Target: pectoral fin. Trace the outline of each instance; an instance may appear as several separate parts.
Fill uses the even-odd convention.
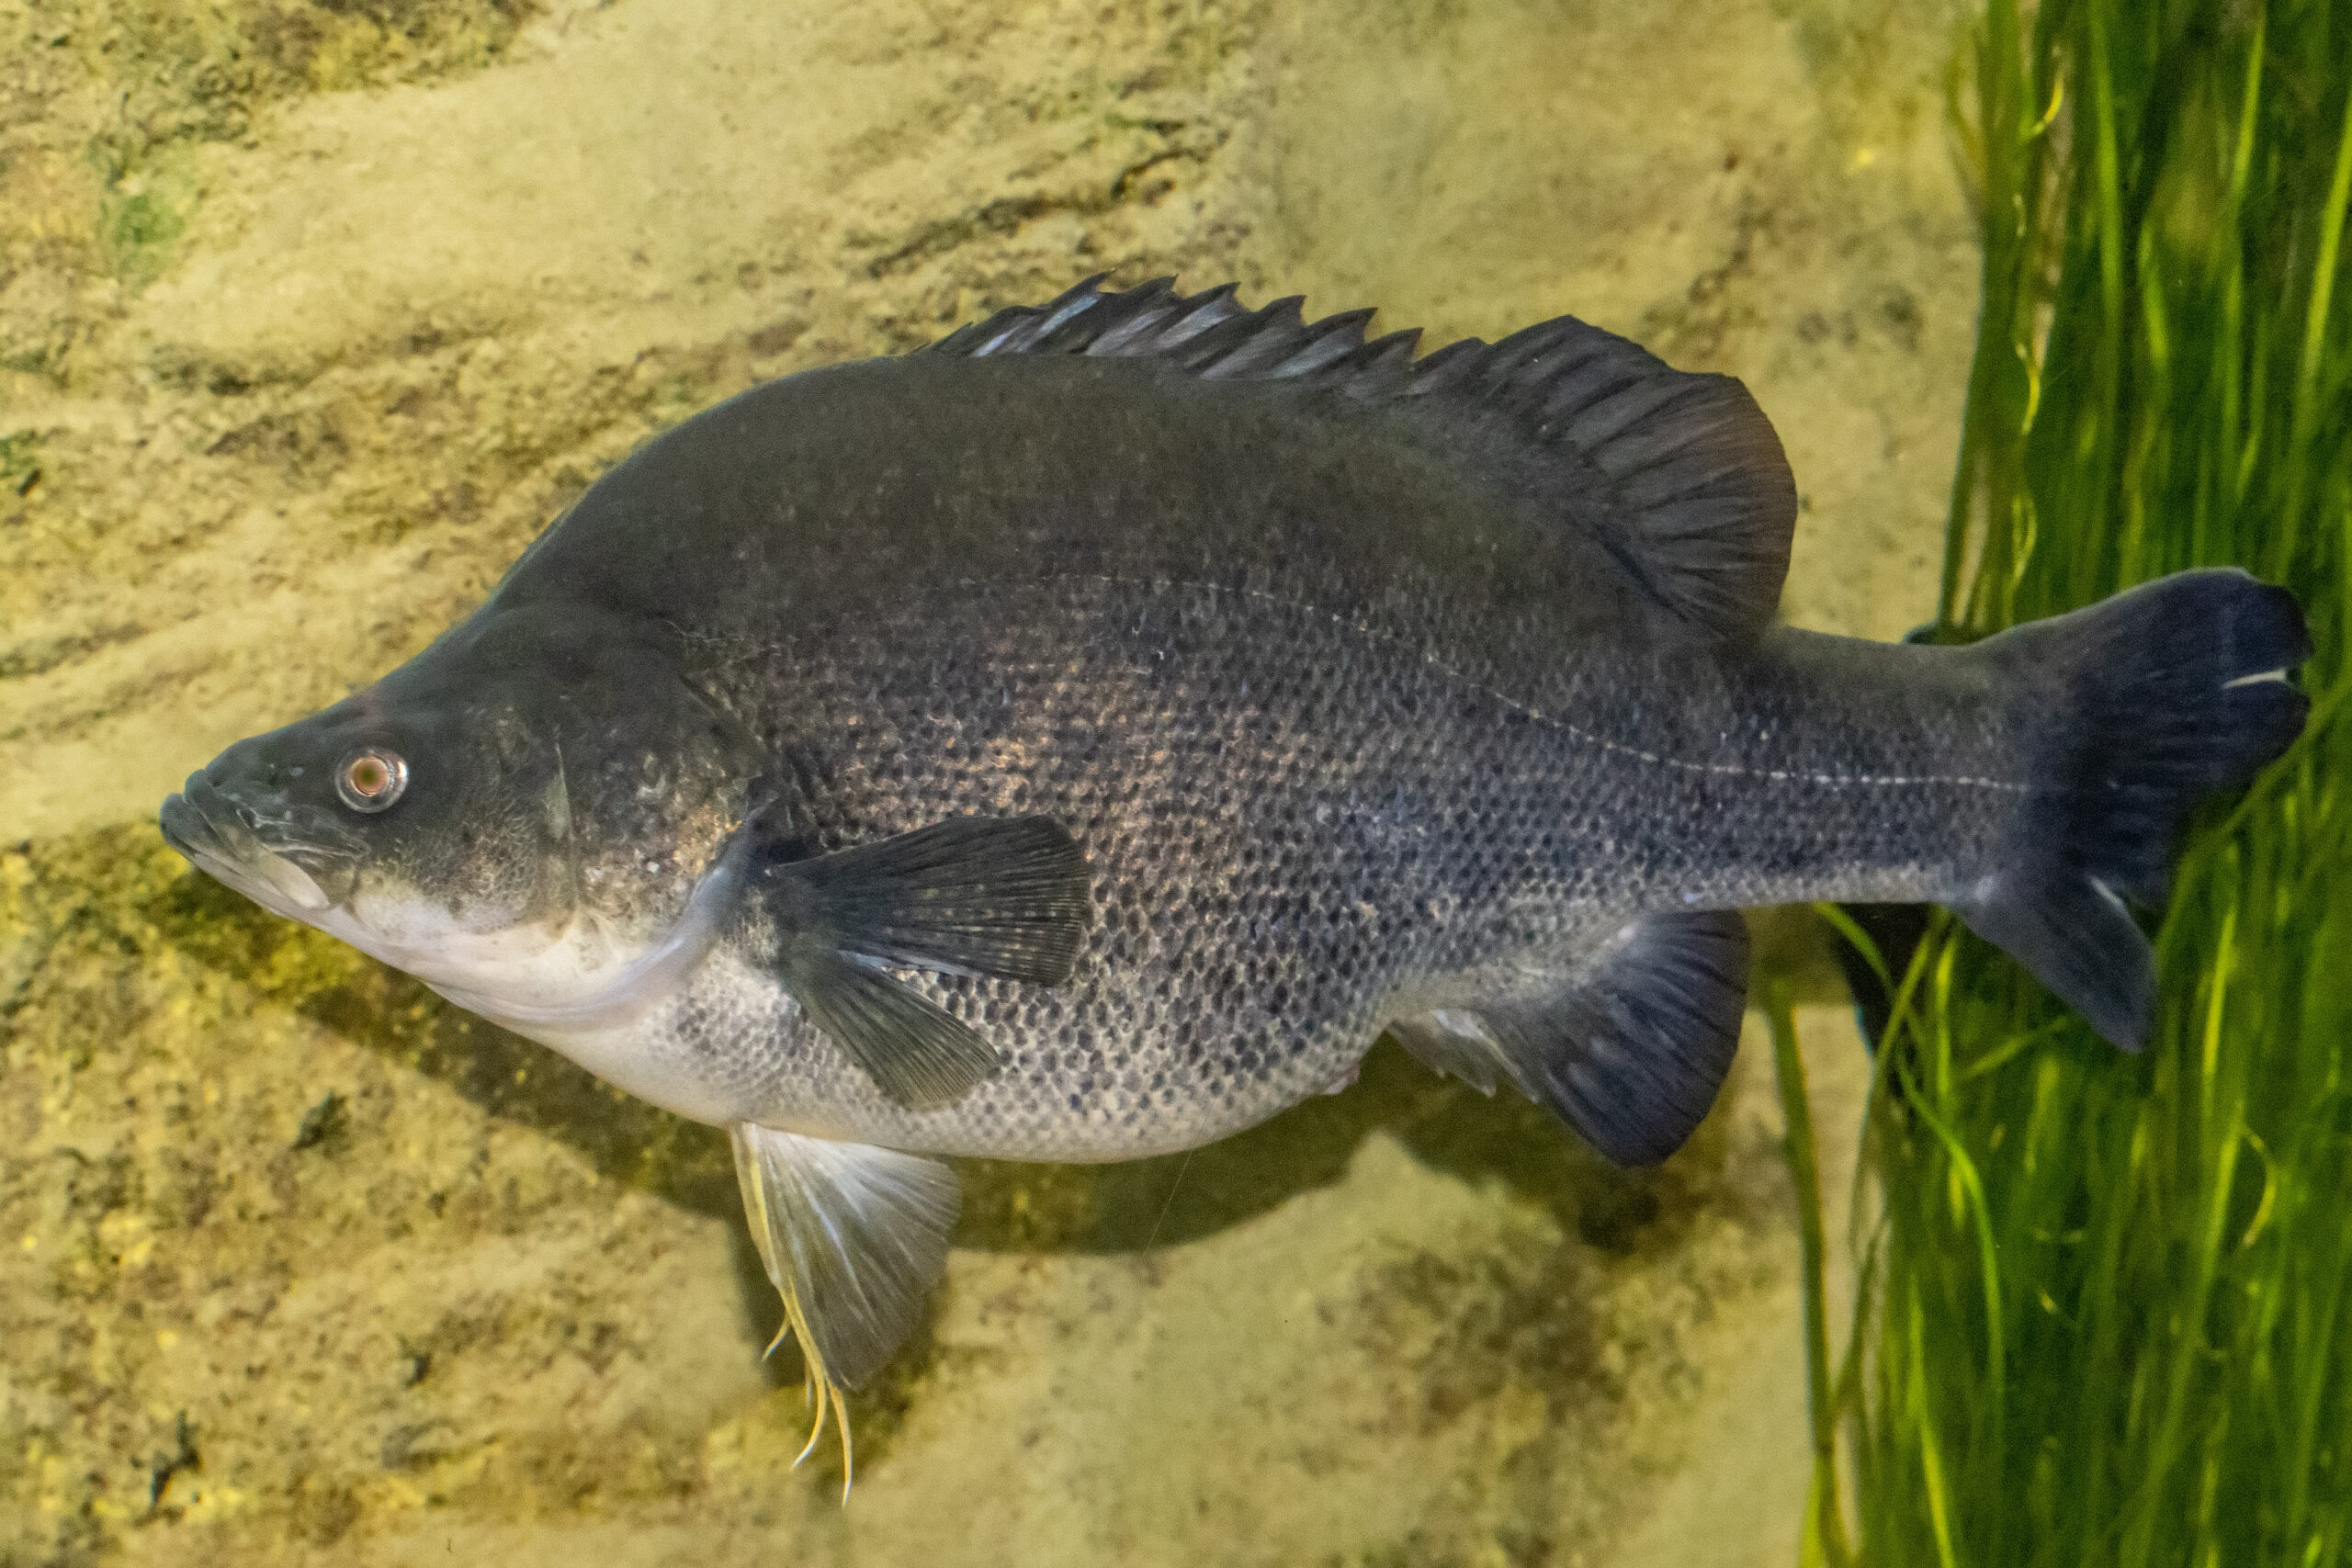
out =
[[[959,818],[778,869],[805,886],[842,949],[890,965],[1053,985],[1069,977],[1090,919],[1087,861],[1067,829],[1050,817]]]
[[[914,1110],[949,1105],[996,1071],[1000,1061],[991,1046],[967,1025],[884,972],[863,964],[829,947],[805,942],[779,962],[783,979],[811,1021],[844,1050],[892,1100]]]
[[[959,818],[819,858],[770,863],[762,874],[764,897],[781,935],[777,964],[783,981],[817,1026],[848,1053],[892,1100],[920,1110],[951,1103],[995,1071],[999,1062],[991,1046],[970,1028],[886,972],[899,968],[1052,985],[1069,977],[1090,920],[1087,862],[1066,829],[1047,817],[1013,818]]]
[[[802,1348],[817,1407],[808,1450],[812,1450],[830,1406],[840,1423],[847,1494],[853,1457],[842,1389],[860,1385],[888,1360],[917,1325],[929,1292],[944,1272],[949,1235],[960,1205],[955,1171],[938,1160],[876,1147],[803,1136],[742,1122],[732,1129],[734,1155],[748,1222],[766,1271],[783,1300],[786,1320],[775,1343],[790,1331]]]

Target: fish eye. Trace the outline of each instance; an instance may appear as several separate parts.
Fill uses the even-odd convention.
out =
[[[383,811],[398,800],[405,789],[409,775],[407,762],[395,753],[380,749],[366,749],[348,757],[338,769],[335,781],[338,795],[346,806],[356,811],[369,813]]]

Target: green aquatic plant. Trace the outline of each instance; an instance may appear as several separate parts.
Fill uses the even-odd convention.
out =
[[[2301,675],[2313,701],[2304,738],[2244,796],[2199,822],[2156,940],[2164,987],[2159,1026],[2143,1055],[2118,1055],[2003,957],[1940,914],[1905,971],[1872,1099],[1855,1331],[1834,1392],[1861,1560],[1895,1564],[2330,1564],[2352,1552],[2352,865],[2346,604],[2352,604],[2352,285],[2344,242],[2352,173],[2352,3],[2342,0],[1991,0],[1977,18],[1954,103],[1981,186],[1984,294],[1950,525],[1939,632],[1965,641],[2178,569],[2233,563],[2298,591],[2318,649]],[[1815,1509],[1807,1560],[1848,1561],[1844,1519]]]

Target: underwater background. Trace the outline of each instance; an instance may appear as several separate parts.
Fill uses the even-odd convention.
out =
[[[1929,621],[1965,636],[2188,559],[2233,559],[2237,533],[2040,580],[2016,495],[2064,241],[2003,247],[1989,211],[2074,222],[2054,173],[1994,183],[2011,148],[2131,182],[2132,138],[2075,134],[2063,27],[2152,16],[2173,38],[2244,38],[2260,6],[1979,7],[1919,0],[0,0],[0,1565],[136,1562],[861,1563],[1709,1564],[2023,1561],[2005,1499],[2059,1506],[2083,1454],[2135,1473],[2149,1441],[2088,1421],[2058,1450],[2006,1438],[2082,1387],[2069,1346],[1999,1333],[2043,1287],[1997,1269],[2003,1103],[1923,1096],[2099,1056],[1984,957],[1934,932],[1915,970],[1911,1043],[1866,1055],[1822,933],[1803,912],[1765,919],[1758,965],[1810,1083],[1813,1181],[1792,1183],[1770,1032],[1757,1014],[1724,1102],[1690,1145],[1657,1172],[1614,1172],[1540,1111],[1438,1079],[1383,1045],[1353,1089],[1193,1156],[1095,1169],[973,1164],[949,1277],[915,1343],[855,1402],[859,1481],[846,1509],[828,1450],[794,1472],[807,1418],[793,1351],[760,1359],[779,1314],[741,1223],[724,1136],[667,1117],[187,871],[151,824],[160,798],[226,742],[307,712],[390,669],[474,604],[530,537],[637,442],[760,378],[911,345],[1098,271],[1366,306],[1439,342],[1571,312],[1750,386],[1785,440],[1803,498],[1784,616],[1800,626],[1892,638]],[[2319,1361],[2265,1360],[2309,1473],[2342,1491],[2341,1245],[2281,1306]],[[2159,1436],[2185,1451],[2254,1371],[2197,1327]],[[2326,63],[2351,57],[2340,5],[2312,6],[2275,141],[2344,111]],[[2314,1166],[2299,1210],[2221,1188],[2214,1235],[2332,1238],[2337,1167]],[[2248,1562],[2219,1502],[2205,1537],[2147,1507],[2132,1561]],[[2018,1250],[2083,1222],[2111,1173],[2092,1168],[2014,1210]],[[2278,1562],[2340,1561],[2345,1505],[2325,1492],[2290,1532],[2265,1502]],[[2050,1312],[2094,1325],[2144,1278],[2107,1272]],[[2164,104],[2181,58],[2162,49],[2109,82]],[[2175,1163],[2201,1181],[2244,1141],[2228,1120]],[[2312,223],[2278,252],[2310,319]],[[2148,468],[2127,442],[2084,488],[2119,493]],[[2120,1562],[2119,1537],[2088,1529],[2050,1560]],[[2342,507],[2327,477],[2295,502],[2312,538]],[[2332,1073],[2339,1031],[2300,1029],[2311,1072]],[[1973,973],[2002,1013],[1948,1026]],[[2337,363],[2344,307],[2320,303],[2318,364]],[[2172,1103],[2101,1077],[2119,1117]],[[1872,1095],[1860,1224],[1848,1213]],[[2199,1256],[2159,1241],[2144,1277]],[[2113,425],[2145,377],[2093,409]],[[1979,340],[1980,296],[2011,311]],[[2296,863],[2343,866],[2336,838]]]

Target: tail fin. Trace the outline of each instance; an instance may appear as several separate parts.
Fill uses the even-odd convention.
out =
[[[2138,1050],[2152,1022],[2155,990],[2152,949],[2123,904],[2161,905],[2188,813],[2209,793],[2243,784],[2300,734],[2309,702],[2287,677],[2312,651],[2301,614],[2290,593],[2231,569],[2184,572],[2143,585],[2083,610],[2016,628],[1981,645],[2048,707],[2033,794],[2009,863],[1953,906],[1972,929],[2012,955],[2118,1047]]]

